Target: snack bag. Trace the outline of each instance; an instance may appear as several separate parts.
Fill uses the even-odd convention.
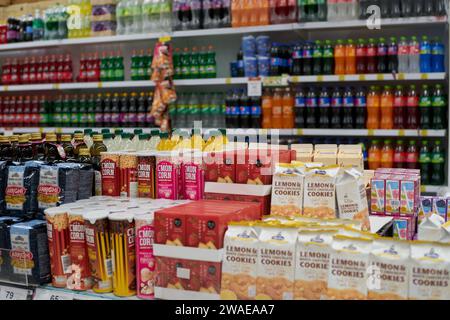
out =
[[[303,187],[304,181],[303,166],[299,164],[277,164],[275,168],[275,174],[273,178],[272,188],[271,215],[290,216],[302,214],[303,200]]]
[[[372,240],[367,239],[336,235],[333,242],[329,268],[327,298],[331,300],[367,300],[367,268],[369,261],[369,254],[371,250]]]
[[[328,271],[331,246],[333,239],[333,235],[338,231],[335,229],[321,229],[316,230],[300,230],[297,241],[296,254],[295,278],[294,289],[294,299],[299,300],[317,300],[322,299],[327,292]]]
[[[295,275],[295,254],[297,234],[298,232],[297,228],[284,226],[268,224],[261,228],[259,236],[257,263],[256,300],[293,300],[293,296]]]
[[[321,218],[336,218],[336,179],[339,172],[340,168],[336,166],[327,166],[329,167],[307,169],[306,171],[304,187],[303,211],[303,215],[310,217]]]
[[[440,236],[441,227],[445,224],[445,220],[440,216],[436,214],[432,214],[426,217],[421,223],[418,228],[418,240],[425,241],[439,241],[441,234]]]
[[[442,226],[441,233],[441,240],[440,238],[439,242],[446,243],[450,243],[450,222],[448,222]]]
[[[407,299],[408,293],[408,273],[407,266],[410,254],[410,247],[409,242],[393,240],[386,238],[375,239],[370,256],[369,269],[368,298],[372,300],[403,300]]]
[[[450,245],[432,242],[415,242],[411,244],[411,258],[409,266],[409,299],[418,300],[450,300]]]
[[[338,176],[336,186],[337,203],[339,212],[339,218],[344,219],[357,220],[362,221],[362,228],[369,231],[370,227],[368,204],[365,185],[362,178],[362,172],[353,168],[352,169],[344,170],[343,174]]]
[[[221,295],[221,300],[247,300],[254,299],[256,294],[257,261],[258,243],[258,236],[255,230],[250,224],[240,223],[230,223],[224,239],[224,258],[222,266]]]

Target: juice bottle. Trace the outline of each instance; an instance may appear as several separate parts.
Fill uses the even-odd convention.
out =
[[[337,40],[334,51],[335,63],[335,74],[338,75],[344,75],[346,71],[346,52],[345,47],[342,40]]]
[[[419,169],[419,151],[416,144],[416,141],[412,140],[411,140],[407,149],[406,152],[405,160],[407,169]]]
[[[431,163],[431,153],[428,145],[428,141],[424,140],[423,140],[421,145],[419,159],[421,174],[421,183],[424,185],[430,185],[431,181],[431,172],[432,168]]]
[[[379,41],[377,48],[377,72],[380,73],[386,73],[388,70],[388,47],[386,43],[384,38],[380,38]]]
[[[283,96],[283,105],[282,116],[283,128],[289,129],[294,128],[294,98],[289,88],[286,88],[286,89]]]
[[[370,38],[367,47],[366,71],[369,74],[377,73],[378,58],[377,57],[377,48],[375,40],[372,38]]]
[[[272,102],[273,103],[272,108],[272,128],[274,129],[278,129],[283,128],[283,115],[282,117],[283,111],[283,98],[281,93],[281,89],[276,88],[275,91]]]
[[[445,166],[445,155],[441,145],[441,141],[436,141],[432,151],[431,157],[432,167],[431,185],[439,185],[439,186],[444,184],[445,176],[444,172]]]
[[[396,146],[394,152],[394,162],[393,167],[396,168],[405,168],[405,151],[404,144],[402,140],[397,140]]]
[[[349,39],[345,48],[345,74],[355,74],[356,72],[356,48],[354,43],[353,40]]]
[[[358,43],[356,47],[356,73],[359,74],[363,74],[367,73],[367,47],[365,43],[365,40],[361,39],[358,39]]]
[[[329,128],[330,126],[330,116],[331,100],[330,95],[326,87],[323,87],[320,93],[318,106],[319,114],[319,127],[322,128]]]
[[[381,168],[391,168],[393,167],[394,157],[394,149],[392,148],[391,141],[389,140],[384,140],[384,145],[381,151],[381,163],[380,161]]]
[[[369,170],[375,170],[379,168],[380,168],[381,162],[381,151],[380,147],[379,142],[378,140],[373,140],[370,147],[368,151],[368,166]]]
[[[192,130],[191,143],[191,149],[194,150],[198,150],[202,151],[204,149],[205,143],[201,135],[201,133],[200,129],[194,129]]]
[[[397,129],[405,129],[406,127],[405,115],[406,115],[405,111],[406,107],[406,97],[404,94],[403,87],[401,86],[397,86],[394,95],[394,128]]]
[[[375,86],[371,86],[367,96],[367,111],[368,115],[367,120],[367,129],[379,129],[380,127],[380,96],[378,91],[376,87]]]
[[[419,127],[419,123],[420,119],[419,114],[419,98],[416,89],[415,85],[411,85],[407,95],[406,102],[406,128],[409,129],[418,129]]]
[[[393,116],[393,106],[394,98],[390,86],[385,86],[383,92],[381,96],[381,105],[380,103],[382,118],[381,116],[380,128],[383,129],[393,129],[393,123],[394,125]]]

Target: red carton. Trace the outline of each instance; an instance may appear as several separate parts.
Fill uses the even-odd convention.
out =
[[[168,208],[155,212],[155,243],[160,244],[167,244],[171,245],[184,246],[186,241],[186,231],[185,227],[186,223],[186,216],[183,210],[172,210],[175,208]]]
[[[220,293],[221,281],[221,263],[207,262],[199,262],[200,277],[199,275],[200,283],[200,291],[209,292],[209,293],[218,294]]]

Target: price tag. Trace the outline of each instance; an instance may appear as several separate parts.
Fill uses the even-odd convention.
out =
[[[378,82],[379,81],[383,81],[385,78],[383,74],[378,74],[377,77]]]
[[[429,75],[426,73],[425,73],[421,75],[421,79],[424,80],[428,80],[429,79]]]
[[[0,286],[0,300],[27,300],[28,294],[29,294],[29,290],[20,288],[10,287],[4,286]]]
[[[375,135],[375,131],[373,129],[369,129],[368,132],[368,136],[374,136]]]
[[[51,290],[37,288],[34,300],[73,300],[74,298],[74,294],[72,293],[55,291]]]
[[[265,77],[263,81],[264,86],[282,86],[282,77]]]
[[[58,83],[52,85],[52,89],[58,90],[60,88],[60,84]]]
[[[425,185],[421,185],[421,193],[425,193],[426,191],[426,186]]]
[[[225,84],[230,85],[232,83],[232,79],[230,78],[226,78],[225,80]]]
[[[400,73],[397,75],[397,79],[400,80],[405,80],[405,74],[404,73]]]
[[[171,41],[171,36],[164,36],[159,38],[159,42],[165,43]]]
[[[421,130],[420,132],[420,136],[425,137],[429,136],[428,135],[428,130]]]
[[[319,82],[323,82],[324,81],[324,77],[321,75],[317,76],[317,77],[316,81]]]
[[[102,82],[98,82],[97,84],[97,88],[103,88],[103,83]]]
[[[55,128],[55,132],[58,134],[61,134],[62,132],[62,128]]]
[[[247,92],[249,97],[258,97],[262,96],[262,83],[260,79],[258,78],[249,78],[247,85]]]
[[[9,91],[9,86],[5,85],[3,87],[3,91],[5,92]]]
[[[303,129],[297,129],[297,136],[303,136]]]
[[[399,136],[404,137],[405,135],[405,130],[399,130],[398,133]]]
[[[359,80],[361,81],[365,81],[366,80],[366,76],[364,75],[359,75]]]
[[[345,81],[345,75],[339,75],[338,79],[340,80],[338,81]]]
[[[293,83],[299,83],[300,81],[300,77],[298,76],[293,76],[290,78],[290,82]]]

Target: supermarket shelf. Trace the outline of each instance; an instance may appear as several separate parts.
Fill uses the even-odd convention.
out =
[[[446,80],[446,73],[425,73],[423,74],[379,74],[357,75],[346,75],[338,76],[334,75],[322,76],[293,76],[286,78],[289,82],[294,84],[303,83],[342,82],[379,81],[408,81],[419,80],[423,81]],[[91,82],[40,84],[22,85],[6,85],[0,86],[0,92],[46,91],[59,90],[105,89],[132,88],[149,88],[154,87],[154,81],[119,81],[115,82]],[[206,86],[246,85],[249,81],[248,78],[242,77],[238,78],[221,78],[201,79],[175,80],[174,84],[179,87]],[[269,77],[261,79],[262,83],[268,86],[280,86],[287,85],[287,81],[281,81],[282,77]]]
[[[178,31],[167,33],[153,33],[130,35],[122,35],[73,39],[39,41],[20,43],[16,43],[0,45],[0,51],[10,51],[28,49],[34,49],[52,47],[59,47],[81,45],[96,45],[137,41],[154,40],[169,35],[173,38],[206,37],[212,37],[238,34],[261,33],[267,33],[289,31],[314,30],[329,29],[363,28],[367,27],[366,20],[352,20],[348,21],[315,22],[303,23],[294,23],[275,25],[260,26],[233,28],[202,29],[198,30]],[[381,27],[398,26],[438,24],[448,23],[446,17],[418,17],[415,18],[381,19]]]
[[[74,291],[60,288],[56,288],[50,285],[45,285],[37,288],[34,295],[33,300],[124,300],[122,299],[131,300],[139,300],[136,296],[128,297],[118,297],[111,293],[101,294],[96,293],[91,290],[87,291]]]

